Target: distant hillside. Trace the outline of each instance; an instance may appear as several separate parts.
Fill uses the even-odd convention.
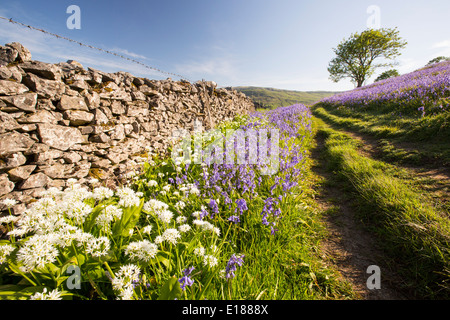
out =
[[[313,104],[321,99],[332,96],[338,92],[316,91],[307,91],[307,92],[283,90],[270,88],[254,87],[233,87],[233,89],[242,92],[252,99],[262,107],[265,108],[272,108],[292,105],[297,103],[301,103],[307,105]]]

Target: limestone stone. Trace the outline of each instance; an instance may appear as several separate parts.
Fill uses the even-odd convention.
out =
[[[98,108],[100,105],[100,97],[98,93],[94,91],[90,92],[89,92],[85,90],[85,91],[82,92],[82,94],[85,98],[86,103],[90,110],[91,110]]]
[[[89,110],[83,97],[77,97],[66,95],[62,95],[61,99],[58,104],[57,107],[58,109],[63,111],[70,110],[74,110],[89,111]]]
[[[70,153],[65,153],[63,157],[66,163],[73,164],[79,162],[82,158],[82,156],[76,152],[68,152]]]
[[[13,48],[6,46],[0,46],[0,65],[1,65],[5,66],[15,61],[18,56],[18,51]]]
[[[62,157],[64,153],[59,150],[51,149],[45,152],[37,153],[35,155],[34,163],[40,165],[46,165],[54,162],[54,159],[58,159]]]
[[[27,159],[21,152],[19,152],[7,156],[0,159],[0,170],[6,170],[21,166],[22,165],[26,163]]]
[[[39,98],[49,99],[56,100],[60,99],[62,95],[65,91],[65,84],[59,81],[43,79],[33,74],[29,73],[22,80],[25,85],[31,90],[37,93]]]
[[[14,66],[8,68],[11,73],[10,79],[12,79],[19,83],[23,82],[22,81],[23,75],[25,75],[25,72],[18,66]]]
[[[52,112],[45,110],[38,110],[37,112],[29,115],[18,118],[17,121],[20,123],[26,124],[41,123],[46,123],[55,124],[59,121],[58,120]]]
[[[0,134],[0,157],[2,157],[19,152],[25,151],[32,147],[35,141],[31,139],[29,135],[16,132],[7,132],[9,133]]]
[[[42,62],[38,61],[29,61],[21,64],[20,66],[25,72],[29,72],[34,74],[40,77],[51,80],[57,80],[61,79],[62,72],[61,68],[56,65]]]
[[[94,118],[94,114],[88,112],[77,110],[68,110],[63,113],[63,115],[65,119],[70,121],[70,125],[73,126],[79,126],[87,124],[91,122]]]
[[[24,111],[33,112],[36,110],[37,98],[37,94],[35,93],[24,93],[26,94],[13,95],[15,96],[2,97],[1,99],[8,104],[17,108]]]
[[[119,153],[115,152],[109,152],[106,157],[114,164],[117,164],[122,162],[128,159],[128,155],[126,154]]]
[[[43,173],[37,173],[35,174],[34,174],[29,177],[19,185],[19,189],[21,190],[38,188],[45,187],[49,181],[49,178]]]
[[[36,167],[36,165],[24,165],[26,166],[22,166],[9,170],[8,172],[9,178],[11,181],[15,181],[15,182],[27,179],[29,177]]]
[[[121,115],[125,113],[125,108],[121,102],[116,100],[111,103],[111,110],[113,115]]]
[[[63,151],[67,150],[72,146],[78,143],[82,143],[84,140],[81,133],[77,128],[73,128],[56,125],[48,124],[38,124],[38,132],[42,143],[46,144],[53,148]]]
[[[12,75],[12,73],[8,67],[4,66],[0,66],[0,79],[5,79],[5,80],[10,78]]]
[[[38,168],[41,170],[49,177],[53,179],[60,179],[66,177],[69,172],[73,169],[74,165],[72,164],[63,164],[57,163],[50,166],[46,166]]]
[[[16,60],[20,62],[26,62],[31,61],[32,57],[31,52],[21,44],[17,42],[13,42],[5,45],[16,50],[18,54],[18,56]]]
[[[124,125],[122,124],[115,126],[114,130],[110,137],[114,140],[121,140],[125,139],[126,135],[125,134]]]
[[[0,134],[19,129],[20,128],[20,124],[18,123],[14,117],[7,113],[0,111],[0,124],[1,122],[0,130]]]
[[[109,122],[109,118],[99,109],[95,109],[94,111],[93,109],[93,114],[95,121],[96,124],[105,124]]]
[[[14,189],[15,185],[12,181],[9,180],[7,174],[0,174],[0,196],[2,196],[9,193]]]
[[[15,95],[19,95],[28,91],[29,91],[28,87],[23,84],[8,80],[0,80],[0,95],[6,95],[10,96]]]

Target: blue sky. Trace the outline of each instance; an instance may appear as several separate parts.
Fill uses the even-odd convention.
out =
[[[434,57],[442,55],[450,56],[450,1],[446,0],[388,0],[339,0],[224,0],[104,1],[61,0],[31,1],[1,0],[0,5],[0,16],[13,19],[84,43],[126,55],[148,65],[169,72],[180,74],[193,81],[204,79],[216,81],[219,86],[259,86],[302,91],[321,90],[339,91],[352,89],[354,85],[347,79],[335,84],[329,78],[327,67],[333,56],[332,48],[355,32],[364,30],[371,15],[366,11],[370,5],[379,6],[381,27],[398,28],[401,37],[408,41],[408,46],[402,52],[397,69],[402,73],[410,72],[424,65]],[[121,59],[0,20],[0,44],[17,41],[29,48],[35,60],[55,63],[72,59],[81,62],[85,68],[91,67],[108,72],[125,71],[152,79],[166,79],[167,75],[158,73]],[[69,5],[78,5],[81,10],[81,29],[68,29],[66,22],[70,15],[66,11]]]

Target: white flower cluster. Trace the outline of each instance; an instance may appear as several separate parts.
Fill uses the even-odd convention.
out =
[[[62,300],[61,294],[63,294],[61,292],[56,289],[53,290],[48,293],[47,292],[47,288],[45,288],[44,287],[43,292],[38,292],[34,294],[30,297],[30,300]]]
[[[214,233],[218,236],[220,236],[220,230],[218,227],[214,227],[214,225],[207,221],[197,219],[193,221],[193,224],[200,228],[202,230],[206,231],[210,231]]]
[[[140,268],[133,264],[129,264],[121,267],[112,280],[112,285],[114,290],[118,292],[118,299],[127,300],[132,300],[133,298],[134,290],[133,286],[139,282]]]
[[[135,191],[128,187],[122,187],[116,191],[116,195],[118,195],[120,199],[118,203],[119,207],[120,206],[126,207],[139,206],[140,202],[140,199],[138,195]]]
[[[2,200],[2,202],[5,206],[9,208],[15,206],[17,203],[17,201],[13,199],[5,198],[7,199]]]
[[[198,256],[203,258],[203,264],[212,268],[218,265],[218,260],[214,255],[210,254],[206,254],[206,249],[202,246],[200,246],[194,249],[194,255]],[[216,252],[217,248],[218,247],[212,246],[211,247],[212,251],[215,252]]]
[[[6,262],[7,257],[15,250],[15,247],[11,245],[7,244],[5,245],[1,245],[0,248],[0,264],[2,264],[5,262]]]
[[[95,220],[96,225],[100,227],[102,231],[106,233],[110,233],[111,227],[112,222],[120,219],[123,213],[122,209],[114,205],[107,205],[109,206],[105,207]]]
[[[147,183],[148,186],[150,187],[154,187],[158,186],[158,185],[157,181],[153,180],[149,180]]]
[[[168,209],[168,205],[165,203],[161,201],[154,199],[150,199],[148,202],[144,203],[143,210],[149,213],[154,214],[164,223],[169,224],[171,220],[173,217],[173,213],[169,210]]]
[[[188,197],[191,194],[197,196],[200,194],[200,190],[197,188],[195,184],[189,183],[184,183],[186,184],[181,184],[178,188],[178,190],[182,192],[184,197]]]
[[[170,229],[165,230],[163,234],[162,233],[162,238],[166,241],[174,245],[176,245],[179,238],[181,238],[181,236],[178,230],[170,228]]]
[[[129,256],[131,260],[135,261],[139,261],[148,262],[152,259],[155,258],[158,251],[158,246],[153,243],[147,240],[142,241],[134,242],[129,243],[125,250],[125,254]]]

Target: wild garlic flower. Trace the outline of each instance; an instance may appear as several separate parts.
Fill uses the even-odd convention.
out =
[[[7,257],[15,250],[15,247],[11,245],[7,244],[5,245],[1,245],[0,248],[0,264],[2,264],[5,262],[6,262]]]
[[[176,219],[176,223],[178,224],[182,224],[186,222],[187,220],[188,219],[184,216],[178,216]]]
[[[157,211],[157,215],[159,219],[160,220],[164,223],[169,224],[173,216],[173,213],[171,211],[167,210],[163,210],[158,212]]]
[[[160,244],[164,241],[164,238],[163,237],[159,235],[160,236],[155,237],[154,242],[154,243],[159,245]]]
[[[151,187],[157,187],[158,185],[157,181],[153,180],[149,180],[147,183],[148,186]]]
[[[162,235],[163,239],[168,242],[174,245],[176,245],[179,238],[180,240],[181,236],[178,230],[174,229],[166,229]]]
[[[212,255],[206,255],[203,257],[204,259],[203,261],[205,266],[210,266],[208,267],[212,268],[218,265],[218,259]]]
[[[47,263],[51,263],[55,262],[58,255],[58,251],[53,242],[53,237],[48,235],[34,235],[28,239],[25,243],[19,250],[17,254],[17,260],[24,265],[20,268],[26,272],[30,271],[36,268],[43,268]]]
[[[191,227],[187,224],[183,224],[179,226],[178,229],[181,233],[185,233],[191,230]]]
[[[47,288],[45,288],[44,287],[43,292],[38,292],[30,296],[30,300],[62,300],[61,294],[63,293],[61,292],[56,289],[52,290],[51,292],[47,293]]]
[[[15,216],[11,216],[13,215],[9,216],[5,216],[0,218],[0,224],[5,224],[14,223],[19,220],[19,217]]]
[[[186,206],[185,202],[181,201],[178,202],[174,205],[176,209],[181,210],[185,208]]]
[[[106,237],[101,237],[97,238],[93,237],[86,242],[86,253],[90,254],[94,257],[101,257],[107,255],[109,250],[110,250],[110,240]]]
[[[13,199],[7,198],[3,200],[2,199],[2,203],[7,207],[10,208],[17,204],[17,201]]]
[[[150,235],[152,230],[152,226],[150,225],[145,226],[142,230],[142,233],[149,235]]]
[[[201,257],[203,257],[205,254],[205,248],[201,246],[196,248],[195,247],[193,254],[194,252],[194,255]]]
[[[151,213],[156,213],[156,212],[161,210],[168,209],[169,207],[167,204],[161,201],[154,199],[150,199],[150,200],[145,203],[144,202],[143,210],[144,210]]]
[[[136,260],[145,262],[149,262],[151,258],[152,259],[155,258],[158,251],[158,246],[153,243],[147,240],[142,240],[144,241],[132,242],[127,246],[125,250],[125,254],[129,256],[131,260],[136,261]]]
[[[66,215],[69,219],[73,219],[74,220],[80,224],[84,222],[87,216],[89,216],[92,212],[93,208],[89,205],[81,201],[76,201],[68,204],[68,209],[66,213]]]
[[[104,199],[108,199],[112,197],[114,195],[114,191],[109,188],[101,186],[102,187],[98,187],[93,190],[93,198],[96,200],[100,201]]]
[[[128,187],[122,187],[116,191],[116,195],[120,198],[118,205],[120,206],[127,207],[138,206],[140,203],[140,198],[136,195],[135,191]]]
[[[128,300],[132,299],[134,294],[133,285],[139,282],[140,268],[133,264],[129,264],[121,267],[114,277],[111,281],[114,290],[118,292],[118,298],[121,298],[123,300]]]

